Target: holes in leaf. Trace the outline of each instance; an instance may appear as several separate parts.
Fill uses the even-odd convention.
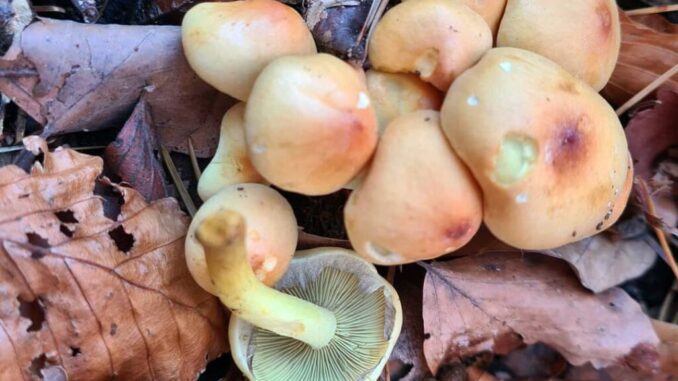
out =
[[[19,312],[21,317],[31,320],[31,325],[27,328],[27,332],[31,332],[40,331],[42,327],[45,320],[45,315],[44,310],[40,303],[39,299],[37,298],[31,301],[23,299],[20,295],[17,299],[19,302]]]
[[[390,376],[391,381],[397,381],[403,379],[410,373],[413,368],[413,363],[406,363],[398,359],[393,359],[388,361],[388,365]]]
[[[71,229],[67,226],[63,224],[60,224],[60,231],[65,235],[70,238],[71,237],[73,237],[74,233],[74,231],[70,230]]]
[[[109,332],[111,336],[115,336],[115,335],[117,332],[118,327],[116,323],[112,323],[110,327],[110,328]]]
[[[78,223],[79,221],[75,216],[73,211],[69,209],[61,211],[55,212],[55,216],[63,223]]]
[[[35,246],[39,248],[49,248],[50,246],[47,239],[36,233],[30,232],[32,233],[26,233],[27,240],[30,245]],[[34,259],[40,259],[46,255],[43,250],[38,249],[31,252],[31,257]]]
[[[96,182],[94,193],[102,198],[102,203],[104,214],[104,216],[113,221],[116,221],[121,211],[121,207],[124,203],[124,197],[117,189],[106,182],[102,180]]]
[[[76,357],[82,353],[80,347],[69,346],[70,352],[71,357]]]
[[[41,371],[47,366],[47,358],[45,354],[44,353],[39,356],[34,358],[33,358],[29,367],[30,372],[35,375],[40,379],[43,379]]]
[[[110,231],[109,230],[109,235],[114,242],[117,248],[123,253],[128,254],[132,248],[134,244],[135,240],[133,235],[125,231],[123,226],[121,225],[116,228]]]

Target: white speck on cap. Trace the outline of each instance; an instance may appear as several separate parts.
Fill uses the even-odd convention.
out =
[[[368,96],[368,95],[363,92],[360,92],[358,98],[358,102],[356,106],[359,109],[363,109],[367,108],[370,104],[370,100]]]
[[[262,267],[266,272],[270,272],[275,269],[275,267],[277,263],[277,258],[276,258],[272,256],[268,256],[264,261]]]
[[[504,61],[499,64],[499,65],[504,72],[511,72],[512,70],[512,63],[507,61]]]
[[[522,204],[527,202],[528,201],[528,197],[527,194],[523,193],[519,193],[515,198],[516,203]]]
[[[265,152],[266,150],[266,146],[262,144],[253,144],[251,147],[251,149],[252,153],[256,154],[260,154]]]
[[[477,97],[472,95],[467,98],[467,104],[471,106],[477,106],[479,103],[479,101]]]

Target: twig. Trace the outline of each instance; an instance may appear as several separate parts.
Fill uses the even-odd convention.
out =
[[[662,5],[643,8],[625,11],[624,13],[628,16],[646,15],[653,14],[668,12],[678,11],[678,3],[673,5]]]
[[[623,114],[636,104],[678,72],[678,63],[666,72],[657,78],[617,109],[616,112],[618,116]]]
[[[37,70],[29,68],[21,68],[19,69],[0,69],[0,78],[13,78],[28,77],[35,76],[38,74]]]
[[[12,152],[24,150],[22,149],[26,148],[22,145],[13,145],[15,146],[0,147],[0,154]],[[68,147],[68,148],[73,150],[78,151],[97,150],[104,149],[107,147],[102,145],[103,146],[96,146],[74,147]]]
[[[662,229],[652,225],[665,257],[676,278],[678,279],[678,266],[672,253],[670,246],[669,246],[665,235]],[[636,183],[640,192],[640,194],[646,206],[649,213],[654,216],[656,215],[656,210],[655,205],[650,195],[647,184],[643,179],[635,177]]]
[[[387,277],[387,281],[393,285],[394,285],[395,278],[396,272],[396,266],[389,266],[388,268]]]
[[[51,5],[33,5],[32,8],[33,12],[38,13],[61,13],[65,14],[66,10],[62,7]]]
[[[678,293],[678,281],[674,281],[672,288],[668,292],[666,297],[663,302],[659,313],[658,320],[670,322],[672,320],[669,314],[674,301],[675,297]]]
[[[201,171],[198,163],[193,144],[191,137],[189,135],[188,140],[189,155],[196,180],[199,180],[201,176]]]
[[[174,163],[167,149],[163,145],[159,145],[160,149],[161,155],[169,173],[172,178],[173,182],[176,187],[180,197],[186,208],[190,216],[193,217],[197,210],[195,205],[183,183]]]

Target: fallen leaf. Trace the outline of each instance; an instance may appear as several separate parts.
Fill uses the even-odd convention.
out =
[[[216,148],[221,119],[227,109],[234,101],[201,81],[191,70],[183,56],[180,37],[180,26],[154,26],[93,25],[46,19],[39,19],[24,29],[17,46],[0,59],[0,92],[9,96],[35,120],[44,125],[43,137],[78,131],[93,131],[121,124],[130,114],[141,95],[145,94],[159,141],[169,149],[187,153],[189,136],[193,142],[197,157],[211,156]]]
[[[617,64],[610,80],[607,85],[602,91],[603,96],[614,106],[619,106],[625,102],[661,75],[673,67],[678,61],[678,38],[675,33],[664,33],[634,21],[622,12],[620,12],[622,39],[620,52]],[[678,78],[674,77],[663,84],[674,91],[678,91]]]
[[[391,381],[419,381],[430,375],[423,350],[423,343],[425,339],[422,315],[422,296],[425,271],[417,265],[402,266],[402,271],[396,270],[394,285],[401,300],[403,315],[403,323],[401,333],[395,346],[388,363]]]
[[[0,380],[54,379],[87,380],[117,379],[124,380],[194,380],[208,360],[227,350],[225,317],[217,299],[201,290],[189,275],[183,254],[183,243],[188,221],[174,199],[162,199],[148,205],[134,189],[110,185],[107,194],[118,193],[118,199],[98,196],[96,184],[102,170],[102,159],[62,148],[48,153],[45,140],[30,136],[24,141],[28,149],[35,153],[41,150],[44,156],[42,163],[36,162],[30,175],[14,165],[0,168],[0,286],[3,302],[0,307]]]
[[[537,343],[517,350],[510,353],[501,360],[501,364],[511,371],[512,374],[520,378],[544,378],[555,377],[563,373],[566,369],[568,364],[560,354],[549,347],[541,343]]]
[[[624,239],[612,240],[603,234],[599,234],[558,248],[543,251],[544,254],[565,260],[575,271],[583,286],[597,293],[618,285],[628,280],[636,278],[645,273],[654,263],[657,256],[655,250],[646,240],[648,238]]]
[[[105,150],[104,157],[106,165],[124,181],[129,184],[148,201],[152,201],[168,196],[163,168],[155,154],[156,144],[155,134],[153,134],[151,117],[146,101],[142,97],[115,140]]]
[[[425,335],[429,338],[424,342],[424,352],[430,369],[435,373],[440,365],[455,359],[461,359],[486,351],[506,354],[523,342],[527,344],[541,342],[557,350],[572,364],[578,365],[590,362],[597,368],[618,364],[635,369],[654,370],[658,365],[656,347],[658,340],[648,317],[644,315],[639,305],[620,289],[615,288],[596,295],[582,288],[575,276],[564,262],[547,256],[530,253],[496,253],[462,258],[448,262],[426,265],[428,272],[424,283],[423,314]]]
[[[655,330],[661,341],[659,348],[660,358],[662,369],[663,371],[673,375],[678,379],[678,325],[656,320],[652,321]]]

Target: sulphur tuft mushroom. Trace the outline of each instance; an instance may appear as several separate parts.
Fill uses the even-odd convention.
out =
[[[617,5],[614,0],[568,0],[564,1],[536,0],[527,1],[519,0],[508,0],[505,12],[501,22],[497,38],[497,46],[514,47],[536,52],[556,62],[576,77],[587,83],[597,91],[601,90],[609,80],[616,65],[621,43],[621,31]]]
[[[571,75],[555,63],[535,53],[515,48],[497,48],[489,51],[478,64],[463,74],[450,88],[441,111],[443,128],[454,149],[469,167],[482,189],[484,204],[484,222],[496,237],[515,247],[536,250],[552,248],[596,234],[616,221],[628,197],[630,176],[629,154],[623,129],[614,111],[606,101],[589,86]]]
[[[362,182],[351,195],[345,207],[345,225],[350,240],[356,251],[370,262],[383,265],[394,265],[435,258],[455,250],[466,244],[478,230],[482,220],[482,203],[479,189],[471,174],[449,145],[441,129],[439,113],[434,111],[416,111],[398,117],[389,124],[382,135],[373,160]]]
[[[205,201],[227,185],[243,183],[265,183],[265,179],[256,171],[249,158],[245,141],[244,122],[245,103],[238,103],[229,109],[222,119],[220,135],[218,146],[214,156],[199,178],[197,189],[200,198]]]
[[[246,236],[249,263],[257,278],[268,285],[272,285],[284,274],[295,251],[298,235],[297,223],[292,208],[284,197],[270,187],[259,184],[234,184],[223,188],[204,203],[195,215],[189,227],[185,244],[185,254],[189,271],[197,283],[204,289],[214,295],[215,289],[210,280],[206,266],[204,250],[197,240],[195,231],[203,220],[226,209],[236,211],[244,216],[248,223]]]
[[[191,67],[201,79],[223,92],[240,100],[245,101],[259,72],[271,61],[278,57],[295,54],[308,54],[316,52],[315,42],[303,19],[293,8],[274,0],[241,0],[229,2],[206,2],[195,5],[185,15],[182,24],[182,42],[185,55]]]
[[[417,110],[439,110],[442,104],[443,94],[431,85],[420,80],[416,75],[400,73],[385,73],[370,69],[366,74],[367,88],[374,107],[379,125],[379,133],[381,134],[388,124],[398,116]]]
[[[209,274],[219,298],[232,312],[229,334],[232,355],[238,367],[251,380],[312,381],[377,380],[399,335],[402,322],[402,313],[398,295],[391,285],[378,275],[374,267],[346,249],[325,248],[299,253],[292,262],[286,274],[276,285],[277,290],[270,288],[258,281],[249,265],[245,237],[245,219],[237,212],[223,211],[204,219],[197,228],[197,239],[204,248]]]
[[[375,69],[386,72],[401,73],[415,73],[423,80],[432,84],[442,91],[446,91],[455,78],[480,59],[483,53],[492,47],[492,32],[483,18],[461,2],[446,0],[411,0],[399,4],[387,11],[375,28],[369,47],[370,62]]]
[[[323,195],[339,190],[353,178],[370,158],[376,145],[377,137],[377,120],[364,80],[359,71],[337,58],[327,54],[317,54],[302,56],[290,56],[277,59],[264,69],[256,81],[246,107],[245,122],[246,139],[251,161],[259,173],[272,184],[285,190],[308,195]]]

